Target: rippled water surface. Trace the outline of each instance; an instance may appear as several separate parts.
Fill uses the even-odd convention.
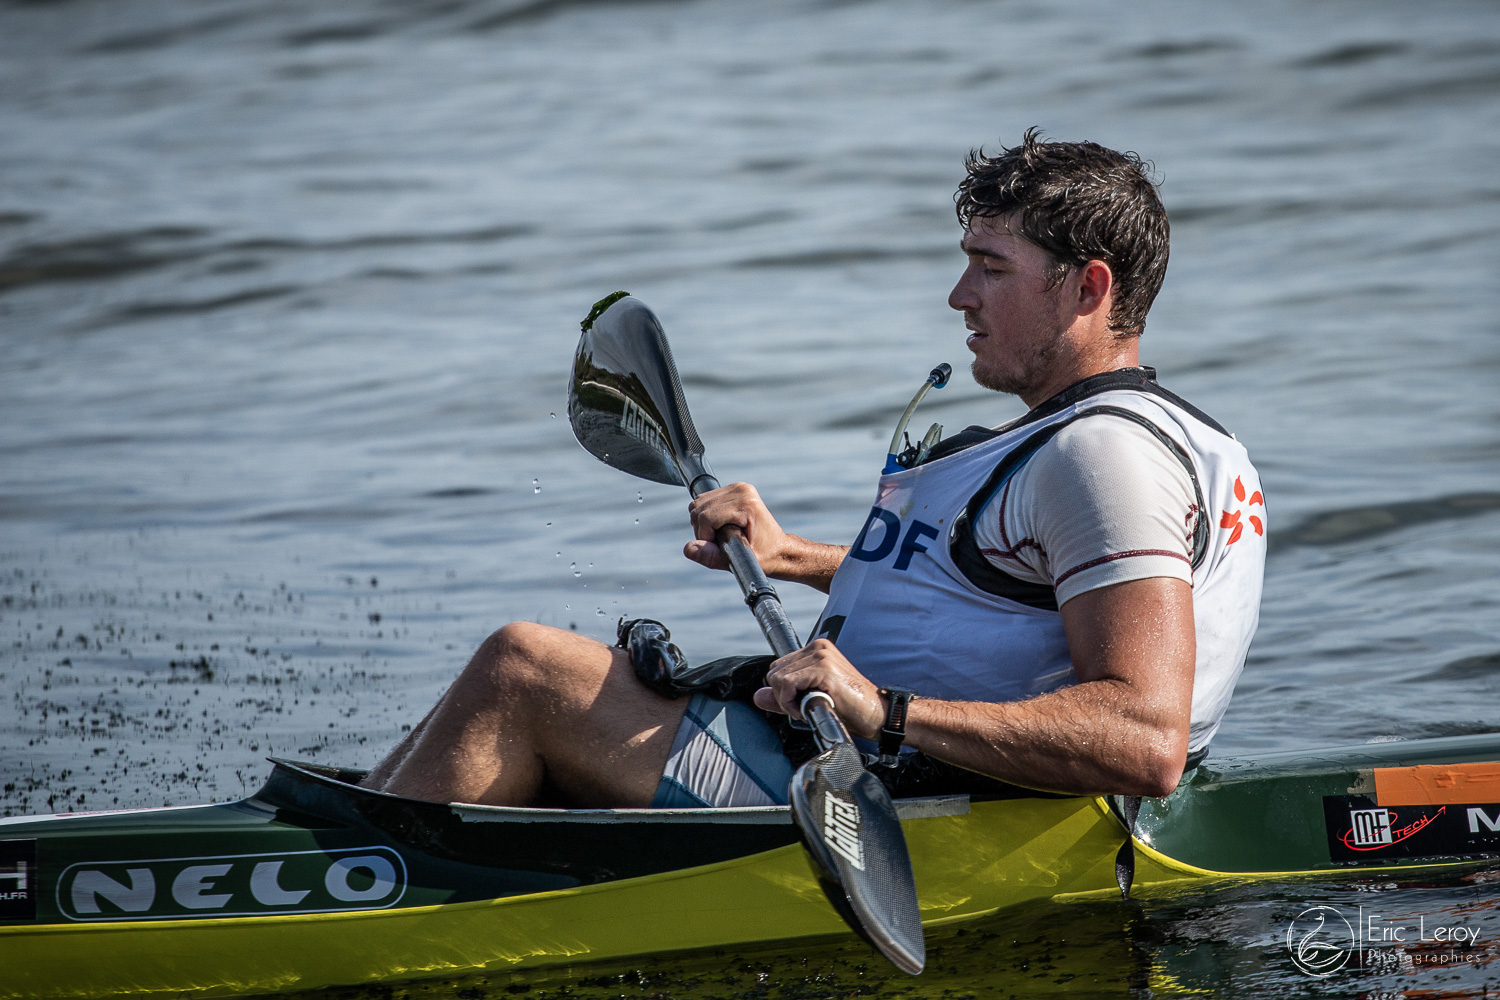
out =
[[[1500,280],[1500,11],[1483,2],[1202,5],[1183,3],[680,3],[73,0],[0,5],[0,696],[0,810],[9,814],[227,799],[259,785],[268,753],[367,767],[416,718],[490,629],[519,617],[609,638],[620,614],[662,617],[694,659],[761,647],[733,586],[681,560],[686,495],[609,471],[576,447],[561,411],[578,320],[601,294],[626,287],[655,307],[669,331],[698,425],[720,478],[753,480],[793,531],[846,542],[860,523],[895,415],[934,362],[967,366],[961,321],[943,302],[960,264],[950,197],[970,145],[1016,140],[1026,126],[1137,150],[1156,164],[1173,224],[1173,264],[1143,341],[1144,360],[1246,442],[1267,484],[1272,545],[1260,634],[1214,750],[1220,754],[1500,730]],[[1134,909],[1055,906],[934,942],[939,961],[915,993],[852,946],[415,990],[578,995],[798,996],[1175,992],[1468,995],[1500,976],[1494,881],[1250,889]],[[1285,924],[1305,903],[1370,901],[1394,911],[1459,913],[1486,929],[1485,961],[1444,972],[1394,963],[1332,983],[1301,979],[1280,949]],[[1020,406],[958,377],[923,409],[951,429],[1013,417]],[[1029,966],[1038,929],[1089,976],[1041,980]],[[804,628],[817,615],[817,594],[786,594]]]

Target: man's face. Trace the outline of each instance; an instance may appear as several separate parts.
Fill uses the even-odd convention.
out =
[[[1070,279],[1048,288],[1056,270],[1051,255],[1022,237],[1012,234],[1008,226],[1011,216],[973,219],[972,226],[960,242],[968,263],[948,299],[949,306],[964,313],[966,327],[971,331],[966,343],[975,356],[972,366],[973,377],[981,385],[994,390],[1019,395],[1031,405],[1041,401],[1028,396],[1046,385],[1064,347],[1065,335],[1076,314],[1064,306]]]

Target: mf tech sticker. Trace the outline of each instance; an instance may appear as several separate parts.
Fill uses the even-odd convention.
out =
[[[404,861],[395,850],[380,846],[339,850],[75,863],[66,869],[58,881],[57,906],[68,919],[84,921],[221,917],[390,908],[404,895],[407,879]]]
[[[1367,861],[1385,858],[1417,858],[1482,855],[1500,855],[1500,803],[1430,803],[1411,805],[1379,805],[1374,798],[1364,795],[1324,796],[1324,810],[1330,857],[1335,861]]]
[[[36,916],[37,873],[35,840],[11,840],[0,842],[0,921],[34,920]]]

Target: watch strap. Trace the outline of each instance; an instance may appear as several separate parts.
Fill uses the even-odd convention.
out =
[[[906,735],[906,725],[909,703],[917,695],[913,691],[897,688],[881,688],[878,694],[887,701],[887,709],[884,722],[881,730],[878,750],[880,764],[887,767],[893,766],[898,762],[900,749]]]

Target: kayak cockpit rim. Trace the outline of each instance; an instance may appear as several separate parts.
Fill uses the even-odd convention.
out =
[[[600,823],[701,824],[705,822],[724,825],[791,825],[793,821],[789,806],[670,808],[575,809],[495,806],[457,802],[441,803],[427,802],[357,786],[365,771],[279,758],[267,758],[275,767],[298,777],[342,792],[382,798],[391,801],[445,807],[462,822],[491,823]],[[967,815],[970,811],[970,797],[964,793],[893,800],[901,820]]]

